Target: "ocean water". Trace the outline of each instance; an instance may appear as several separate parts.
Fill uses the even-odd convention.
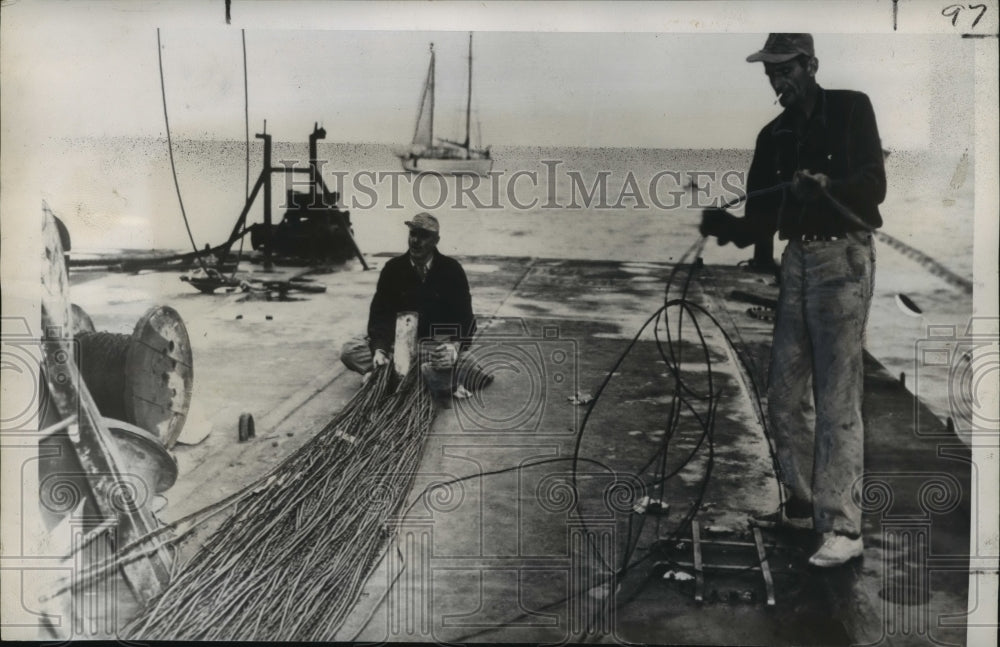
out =
[[[681,150],[494,147],[494,173],[490,178],[414,176],[403,173],[390,145],[319,143],[325,182],[341,194],[341,204],[350,211],[359,246],[367,253],[391,252],[403,249],[406,234],[401,222],[418,211],[432,211],[442,222],[442,249],[447,253],[659,261],[675,257],[695,239],[699,209],[737,196],[753,153],[747,150]],[[166,140],[111,138],[50,142],[33,151],[30,163],[39,169],[39,196],[24,195],[21,209],[28,212],[43,199],[67,223],[78,251],[117,248],[191,249],[172,178]],[[889,192],[882,209],[887,232],[934,257],[954,271],[972,278],[972,194],[974,170],[962,152],[894,151],[887,160]],[[174,157],[181,197],[195,243],[218,244],[228,236],[243,206],[247,187],[246,144],[238,141],[175,140]],[[276,142],[272,154],[274,163],[304,167],[309,156],[305,142]],[[279,221],[289,180],[274,176],[272,218]],[[260,173],[262,148],[258,140],[250,143],[250,185]],[[249,213],[250,222],[263,221],[262,195]]]
[[[405,220],[419,211],[432,211],[442,223],[441,251],[457,255],[490,255],[664,262],[678,259],[696,240],[700,209],[738,196],[753,153],[748,150],[696,150],[494,147],[494,173],[488,178],[404,175],[391,145],[319,143],[324,179],[350,213],[358,244],[366,254],[398,253],[405,249]],[[174,184],[166,140],[110,138],[48,141],[25,153],[23,164],[7,168],[5,227],[13,214],[20,223],[37,219],[42,199],[67,223],[76,254],[124,249],[191,249]],[[925,253],[962,277],[973,278],[973,151],[893,151],[886,160],[889,191],[882,208],[886,232]],[[875,291],[869,328],[868,348],[891,372],[912,374],[919,366],[919,348],[930,324],[953,325],[960,337],[971,316],[971,298],[892,248],[879,243]],[[175,140],[173,150],[180,193],[194,242],[200,247],[226,240],[247,196],[246,146],[241,141]],[[308,155],[305,133],[302,142],[275,142],[272,161],[304,168]],[[707,263],[733,263],[749,257],[751,251],[708,244],[703,255]],[[923,392],[945,416],[949,410],[947,376],[942,376]],[[273,186],[273,218],[280,221],[286,190],[293,187],[276,175]],[[260,141],[251,141],[249,184],[255,183],[263,160]],[[925,311],[920,315],[903,312],[895,297],[902,292]],[[248,214],[250,223],[263,221],[262,195]]]

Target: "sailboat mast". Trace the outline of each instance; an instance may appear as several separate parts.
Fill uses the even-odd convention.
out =
[[[435,54],[433,44],[431,42],[430,47],[431,58],[428,76],[429,80],[427,92],[430,91],[430,129],[429,145],[433,146],[434,142],[434,138],[433,134],[434,128],[434,114],[435,92]]]
[[[469,36],[468,71],[468,93],[467,100],[466,123],[466,135],[464,144],[466,152],[466,158],[470,158],[470,130],[471,108],[472,82],[472,39],[473,35],[470,31]]]
[[[433,146],[433,139],[435,67],[435,55],[432,42],[430,48],[430,60],[426,79],[421,97],[413,138],[413,144],[422,146],[426,148]]]

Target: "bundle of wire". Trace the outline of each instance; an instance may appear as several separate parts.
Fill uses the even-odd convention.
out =
[[[407,509],[402,508],[419,463],[423,440],[434,417],[426,387],[412,376],[396,389],[390,369],[376,374],[317,437],[249,489],[170,525],[170,532],[188,524],[190,528],[164,543],[175,543],[208,518],[237,504],[239,510],[174,578],[166,590],[125,628],[124,636],[134,638],[284,640],[319,640],[333,637],[350,612],[389,535],[388,520],[404,517],[429,491],[418,492]],[[666,484],[707,449],[707,457],[692,505],[665,535],[657,531],[662,546],[683,536],[700,509],[713,468],[715,415],[720,398],[706,341],[698,317],[704,317],[736,349],[721,323],[687,295],[705,242],[702,237],[674,265],[664,289],[664,304],[646,320],[602,380],[582,419],[572,456],[539,460],[457,478],[450,482],[487,478],[542,465],[571,462],[574,491],[580,464],[605,464],[580,455],[589,420],[607,386],[651,324],[661,361],[666,364],[673,384],[664,437],[658,448],[634,474],[643,480],[639,495],[653,495],[663,501]],[[630,515],[619,566],[611,565],[596,544],[591,554],[611,591],[627,573],[651,558],[670,559],[656,549],[634,557],[647,517]],[[685,318],[695,331],[707,381],[701,392],[685,377],[680,350]],[[697,442],[673,469],[667,470],[669,448],[685,418],[700,431]],[[583,635],[593,634],[607,608],[601,603],[585,613]],[[140,558],[142,541],[120,550],[119,561]],[[593,589],[589,585],[545,606],[542,610],[573,600]],[[757,385],[752,384],[752,399],[759,421],[765,422]],[[687,268],[680,296],[671,296],[676,275]],[[765,425],[764,429],[777,476],[778,469]],[[676,310],[675,335],[667,319]],[[747,363],[738,351],[735,355],[749,374]],[[462,638],[469,639],[492,630],[484,629]],[[628,601],[620,597],[612,604],[620,606]],[[660,337],[661,321],[667,338]]]
[[[415,370],[400,382],[390,366],[382,367],[313,440],[295,452],[239,502],[237,510],[171,580],[167,587],[124,629],[123,636],[134,639],[209,640],[332,640],[359,597],[364,583],[384,551],[413,480],[434,415],[430,394]]]
[[[573,604],[582,617],[575,619],[582,624],[574,640],[584,641],[608,631],[612,612],[609,605],[619,608],[635,597],[657,572],[652,568],[642,582],[619,595],[619,587],[627,574],[649,560],[671,561],[671,555],[660,548],[671,546],[684,537],[699,512],[711,479],[715,450],[714,431],[718,406],[726,396],[716,382],[709,346],[702,326],[707,321],[715,332],[721,334],[750,378],[752,404],[767,441],[777,484],[780,471],[766,425],[759,389],[753,381],[750,367],[721,323],[705,308],[688,297],[697,270],[702,267],[701,254],[707,239],[699,238],[675,264],[665,284],[663,305],[650,315],[605,374],[585,412],[577,433],[572,457],[526,462],[510,468],[476,475],[480,478],[543,465],[570,461],[575,504],[580,515],[576,521],[586,526],[580,506],[585,497],[579,491],[578,476],[580,465],[593,465],[606,468],[606,462],[582,456],[583,443],[589,423],[612,379],[620,375],[622,366],[651,325],[660,361],[666,365],[671,383],[669,408],[664,421],[664,435],[657,448],[640,467],[628,471],[642,482],[633,493],[637,500],[647,496],[666,501],[666,485],[687,467],[700,459],[703,467],[695,485],[696,494],[687,510],[668,530],[659,528],[664,518],[656,515],[656,544],[643,551],[638,548],[648,516],[635,513],[629,514],[625,535],[616,551],[621,557],[619,565],[609,563],[606,549],[595,542],[593,533],[587,532],[591,555],[597,575],[580,588],[544,606],[500,624],[514,625],[532,613],[543,612],[567,603]],[[692,328],[698,341],[693,348],[694,354],[686,359],[705,370],[705,384],[699,389],[693,382],[692,370],[685,368],[681,350],[684,343],[684,328]],[[681,429],[697,430],[697,439],[672,468],[667,468],[671,447]],[[460,642],[481,638],[498,628],[490,626],[454,640]],[[602,587],[609,597],[595,600],[592,594]],[[686,275],[678,291],[673,283],[683,270]],[[669,316],[676,313],[672,328]],[[777,487],[779,502],[783,492]]]

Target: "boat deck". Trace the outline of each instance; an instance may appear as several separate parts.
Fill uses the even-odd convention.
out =
[[[408,515],[399,521],[396,545],[390,547],[337,640],[543,642],[573,640],[731,644],[965,643],[970,519],[976,500],[968,448],[869,355],[865,364],[866,474],[863,560],[823,572],[806,565],[816,538],[764,532],[776,603],[772,606],[752,548],[704,543],[705,570],[700,587],[681,563],[693,559],[692,530],[681,520],[692,516],[706,542],[752,542],[746,517],[775,509],[778,501],[771,457],[751,394],[765,382],[770,323],[747,315],[750,304],[732,292],[776,298],[770,279],[731,267],[705,266],[697,271],[686,296],[718,319],[722,330],[703,322],[704,348],[689,321],[674,344],[685,381],[696,393],[711,388],[720,393],[713,436],[706,440],[693,414],[684,411],[667,439],[674,382],[649,329],[638,338],[602,393],[579,436],[587,405],[645,321],[659,309],[672,264],[459,256],[468,274],[481,332],[473,350],[495,373],[496,381],[475,397],[439,411],[424,452]],[[211,429],[204,441],[175,448],[180,474],[159,517],[172,521],[242,489],[310,439],[358,388],[361,379],[339,364],[339,345],[363,330],[382,257],[370,272],[355,267],[312,277],[328,291],[287,301],[243,300],[241,294],[202,296],[171,273],[80,274],[72,278],[71,299],[90,313],[98,329],[126,333],[149,305],[166,303],[178,310],[187,325],[194,352],[195,394],[185,439]],[[643,493],[664,500],[668,514],[636,514],[632,508]],[[179,553],[186,558],[205,543],[218,519],[186,538]],[[256,416],[256,439],[237,443],[237,419],[245,411]],[[644,491],[640,482],[676,470],[663,489]],[[124,601],[118,611],[119,627],[133,612]],[[709,566],[741,563],[745,569],[720,572]],[[622,576],[610,586],[606,575],[625,566]],[[669,440],[665,460],[653,459]]]

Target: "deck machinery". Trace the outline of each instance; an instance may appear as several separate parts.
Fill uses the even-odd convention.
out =
[[[307,168],[295,168],[288,165],[273,166],[271,154],[272,136],[263,132],[255,135],[264,142],[263,167],[228,240],[223,246],[225,253],[243,235],[249,232],[252,247],[263,254],[266,268],[276,260],[296,264],[327,264],[345,261],[356,256],[366,270],[367,265],[353,237],[349,212],[338,207],[339,193],[330,191],[322,179],[317,150],[317,141],[326,137],[326,130],[315,125],[309,137],[309,164]],[[271,175],[276,174],[308,174],[307,191],[288,190],[285,205],[286,211],[277,226],[272,223]],[[246,227],[247,215],[261,189],[263,189],[263,222]]]

